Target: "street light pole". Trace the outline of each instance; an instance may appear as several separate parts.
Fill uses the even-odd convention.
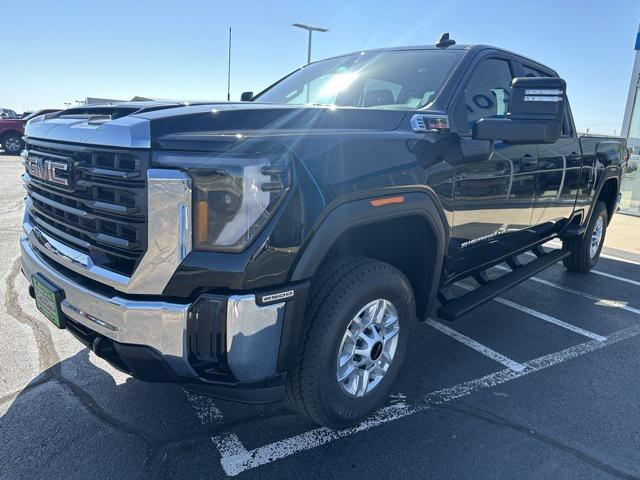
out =
[[[231,66],[231,36],[232,30],[230,26],[229,28],[228,49],[228,68],[227,89],[227,101],[230,101],[230,94],[231,74],[231,70],[230,72]]]
[[[319,32],[325,32],[329,31],[329,29],[307,25],[305,24],[296,23],[291,26],[303,29],[308,31],[308,47],[307,64],[311,63],[311,55],[312,39],[312,35],[314,31]]]

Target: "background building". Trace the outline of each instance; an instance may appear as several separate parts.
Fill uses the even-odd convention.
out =
[[[120,103],[125,101],[127,100],[121,100],[104,98],[90,97],[86,97],[86,99],[84,103],[86,105],[107,104],[112,103]]]
[[[622,195],[620,207],[622,212],[640,215],[640,165],[640,30],[636,36],[635,46],[636,54],[629,89],[627,102],[623,119],[622,131],[622,135],[627,137],[629,146],[633,148],[633,152],[630,159],[628,171],[622,181],[621,191]]]

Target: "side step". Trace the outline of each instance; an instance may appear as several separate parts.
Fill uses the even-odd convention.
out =
[[[438,311],[438,316],[443,319],[452,321],[467,313],[497,296],[503,292],[520,283],[566,257],[571,252],[560,250],[555,250],[540,256],[536,259],[526,264],[520,266],[515,258],[508,263],[513,270],[509,273],[503,275],[482,285],[466,294],[448,301],[441,306]]]

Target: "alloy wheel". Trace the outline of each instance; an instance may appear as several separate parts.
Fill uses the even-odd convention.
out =
[[[392,303],[384,299],[377,299],[364,306],[351,320],[344,334],[338,353],[336,378],[343,392],[352,397],[361,397],[374,389],[382,380],[391,366],[396,352],[400,328],[400,324],[397,310]]]

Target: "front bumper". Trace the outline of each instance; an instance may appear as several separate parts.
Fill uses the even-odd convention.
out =
[[[97,284],[59,265],[37,250],[26,235],[21,238],[21,257],[22,271],[30,282],[33,274],[39,274],[61,289],[64,293],[61,309],[68,321],[69,331],[116,367],[144,380],[180,382],[199,392],[233,400],[252,402],[276,401],[284,394],[285,373],[295,344],[293,333],[298,330],[291,325],[298,310],[295,305],[304,302],[304,289],[300,289],[300,295],[278,303],[259,305],[254,294],[232,295],[203,295],[190,304],[127,298],[111,288]],[[205,373],[197,345],[203,341],[197,339],[198,332],[220,337],[222,347],[217,353],[217,358],[222,358],[226,372]],[[209,322],[216,321],[223,327],[217,330],[210,328]],[[207,303],[210,308],[203,310],[198,306]],[[285,325],[285,309],[288,317]]]

